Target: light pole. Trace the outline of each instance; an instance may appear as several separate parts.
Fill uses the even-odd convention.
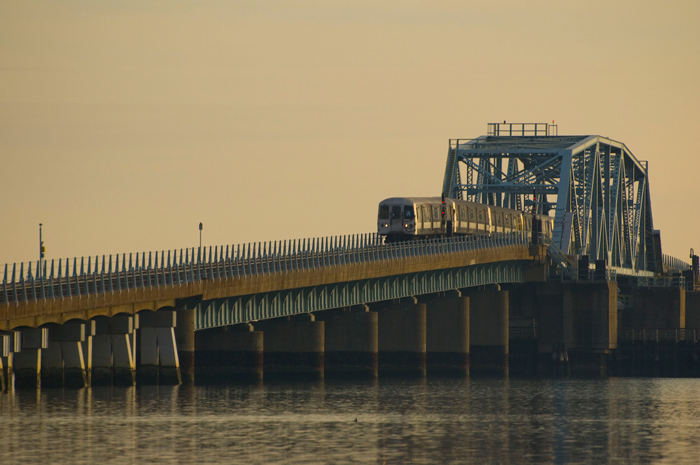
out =
[[[42,238],[42,223],[40,223],[39,226],[39,248],[40,252],[39,265],[39,270],[37,270],[37,276],[41,276],[42,278],[44,277],[43,272],[43,260],[45,253],[45,249]]]
[[[199,233],[200,237],[199,244],[199,260],[201,263],[201,257],[202,237],[203,224],[201,221],[199,224]]]

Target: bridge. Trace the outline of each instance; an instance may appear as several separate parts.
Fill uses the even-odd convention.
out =
[[[218,378],[260,378],[264,372],[321,376],[331,372],[371,374],[401,372],[451,371],[463,374],[475,369],[505,373],[517,357],[508,353],[514,337],[526,340],[535,359],[549,356],[553,347],[577,354],[583,366],[598,368],[617,349],[618,332],[641,329],[670,330],[700,328],[700,298],[696,296],[697,256],[690,265],[661,253],[660,235],[653,227],[646,163],[638,162],[624,145],[600,136],[558,136],[552,124],[490,124],[487,137],[450,140],[443,189],[443,195],[543,214],[555,212],[552,238],[522,232],[384,244],[376,233],[260,243],[5,265],[0,295],[1,387],[47,383],[81,385],[117,382],[180,382],[182,372]]]
[[[660,241],[655,242],[648,175],[648,163],[636,159],[624,144],[601,136],[555,136],[556,126],[545,124],[492,123],[488,129],[489,135],[467,140],[450,140],[442,194],[452,198],[462,198],[478,202],[521,210],[528,204],[527,195],[533,195],[537,212],[547,214],[553,209],[554,223],[553,241],[565,254],[586,255],[592,260],[602,260],[620,273],[652,276],[657,272],[662,272]]]

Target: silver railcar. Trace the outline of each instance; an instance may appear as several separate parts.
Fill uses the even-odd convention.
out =
[[[383,200],[379,205],[377,226],[379,235],[384,236],[386,242],[458,235],[489,235],[493,233],[502,233],[532,230],[532,214],[510,209],[455,199],[436,197],[394,197]],[[542,225],[542,232],[551,237],[552,221],[548,216],[536,215]]]

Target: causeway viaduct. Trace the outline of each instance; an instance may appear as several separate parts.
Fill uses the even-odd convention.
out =
[[[622,144],[597,136],[556,136],[551,125],[494,125],[482,138],[450,141],[443,192],[450,196],[554,216],[553,237],[520,233],[434,239],[386,244],[375,234],[298,240],[6,265],[0,290],[0,389],[61,385],[80,387],[105,384],[255,381],[274,376],[410,376],[490,374],[655,374],[698,376],[700,298],[697,255],[688,263],[662,255],[659,230],[653,230],[646,163],[638,162]],[[528,203],[528,192],[540,200]]]

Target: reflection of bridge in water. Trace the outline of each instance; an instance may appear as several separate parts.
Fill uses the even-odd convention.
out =
[[[599,370],[616,350],[622,329],[673,330],[700,327],[700,300],[696,295],[697,268],[662,254],[660,235],[653,227],[646,163],[638,162],[623,144],[598,136],[557,136],[552,125],[493,124],[486,137],[450,141],[443,192],[452,197],[555,216],[553,238],[521,234],[450,238],[385,245],[373,234],[98,257],[5,266],[0,297],[0,324],[5,385],[13,372],[24,385],[40,378],[79,385],[120,380],[132,383],[138,368],[143,383],[179,379],[179,370],[213,376],[254,377],[281,372],[318,376],[349,372],[376,376],[378,372],[483,371],[507,372],[522,363],[530,372],[545,364],[554,349],[587,369]],[[528,357],[509,352],[509,342],[515,335],[525,346]],[[534,322],[524,333],[522,321]]]

